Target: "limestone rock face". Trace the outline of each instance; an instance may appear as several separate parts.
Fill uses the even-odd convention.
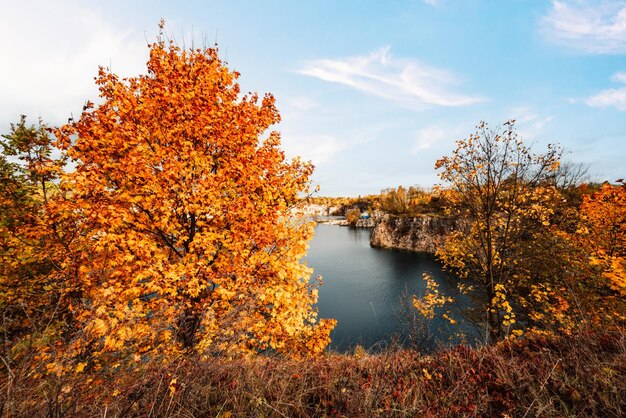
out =
[[[393,217],[387,216],[379,220],[373,230],[370,240],[371,247],[402,249],[419,252],[434,253],[438,246],[442,244],[448,234],[455,229],[456,223],[454,219],[429,215],[424,215],[416,217]]]
[[[339,212],[340,208],[336,206],[329,206],[318,204],[305,204],[307,205],[297,207],[292,210],[294,214],[302,215],[310,217],[319,216],[324,216],[335,215]]]

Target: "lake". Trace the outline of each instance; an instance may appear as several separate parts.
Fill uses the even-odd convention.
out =
[[[413,343],[423,350],[428,350],[438,342],[458,342],[457,333],[462,330],[465,334],[472,334],[472,329],[457,313],[452,316],[460,323],[453,326],[441,318],[433,320],[426,329],[422,320],[413,321],[416,311],[410,305],[411,295],[423,295],[426,287],[421,275],[427,271],[438,281],[440,293],[456,295],[456,284],[442,273],[441,266],[432,255],[398,250],[371,248],[369,242],[371,230],[367,229],[357,229],[333,225],[317,224],[306,259],[307,264],[314,269],[314,276],[322,275],[325,284],[319,289],[318,309],[320,318],[336,318],[338,323],[332,334],[331,349],[341,352],[351,351],[358,344],[371,351],[380,351],[393,341],[406,345]],[[468,304],[467,300],[461,300],[461,304]]]

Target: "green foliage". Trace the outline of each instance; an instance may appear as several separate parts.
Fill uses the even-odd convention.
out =
[[[48,198],[57,192],[56,183],[64,163],[63,158],[53,158],[54,148],[52,144],[53,139],[45,125],[40,121],[37,127],[27,125],[24,115],[17,124],[12,124],[10,133],[2,136],[0,162],[0,285],[0,308],[2,315],[1,329],[6,357],[11,358],[12,354],[8,352],[12,343],[27,335],[36,334],[41,336],[47,334],[46,328],[53,326],[62,310],[58,304],[60,295],[56,290],[58,284],[54,273],[58,268],[54,252],[50,250],[57,240],[56,222],[51,223],[51,230],[43,226]]]

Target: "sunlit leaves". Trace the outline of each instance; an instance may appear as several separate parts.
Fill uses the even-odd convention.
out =
[[[454,302],[453,298],[440,294],[438,287],[439,285],[431,275],[424,273],[423,275],[423,279],[426,283],[426,290],[423,296],[419,298],[414,296],[412,300],[413,305],[424,318],[429,319],[433,319],[435,315],[436,310],[443,307],[447,304]],[[457,322],[450,317],[448,313],[444,313],[443,317],[453,324]]]
[[[75,171],[65,176],[64,183],[72,189],[72,198],[64,207],[82,217],[89,228],[84,248],[75,248],[87,255],[75,266],[84,294],[72,307],[85,332],[73,349],[77,354],[87,352],[96,359],[128,353],[152,359],[192,350],[208,355],[220,354],[233,356],[271,349],[295,356],[323,351],[334,321],[318,320],[313,306],[318,296],[309,281],[310,270],[300,262],[312,233],[312,226],[294,217],[291,209],[307,190],[313,166],[298,160],[286,161],[277,132],[264,133],[280,120],[273,96],[240,95],[236,72],[230,71],[219,58],[216,49],[183,50],[160,39],[150,46],[148,74],[124,80],[102,67],[96,80],[100,89],[101,105],[88,105],[79,120],[58,130],[59,145],[76,163]]]
[[[599,191],[590,196],[584,196],[581,207],[582,219],[581,225],[577,232],[583,237],[590,251],[590,263],[600,269],[604,277],[609,281],[611,288],[626,296],[626,185],[622,180],[617,186],[604,183]]]
[[[440,170],[439,176],[446,184],[439,192],[445,199],[447,213],[459,219],[458,230],[449,235],[444,245],[438,249],[437,254],[447,267],[455,272],[459,278],[468,280],[475,285],[470,293],[478,294],[478,300],[485,300],[483,314],[486,318],[489,337],[493,340],[501,339],[517,322],[512,301],[533,281],[538,279],[536,265],[541,256],[542,247],[536,245],[537,238],[547,235],[554,204],[560,200],[551,180],[559,166],[560,150],[550,145],[544,154],[533,154],[518,136],[514,128],[514,121],[509,121],[503,126],[501,131],[492,130],[484,123],[480,123],[476,132],[466,139],[457,141],[457,147],[451,154],[438,160],[435,167]]]
[[[64,158],[56,153],[52,143],[54,139],[45,125],[40,121],[38,126],[28,125],[23,115],[17,124],[12,124],[10,133],[3,135],[0,159],[0,311],[2,319],[0,325],[2,355],[6,362],[17,361],[31,349],[40,350],[38,356],[43,359],[48,357],[47,349],[72,322],[68,314],[68,300],[64,296],[75,289],[67,281],[63,261],[67,254],[66,248],[74,238],[75,232],[74,224],[62,210],[54,213],[51,209],[57,201],[65,198],[65,191],[57,185],[57,181],[64,164]]]

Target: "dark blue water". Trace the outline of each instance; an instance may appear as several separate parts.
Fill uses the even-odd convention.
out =
[[[432,255],[405,251],[371,248],[369,244],[370,230],[318,224],[306,260],[308,265],[314,269],[314,276],[321,275],[325,284],[319,289],[318,309],[321,318],[334,318],[338,320],[338,324],[331,335],[332,339],[331,349],[343,352],[350,351],[358,344],[372,351],[382,350],[392,342],[416,346],[421,349],[427,349],[437,343],[458,342],[457,334],[468,331],[467,326],[453,308],[452,315],[461,324],[452,326],[441,317],[429,322],[424,322],[410,305],[411,295],[423,295],[426,287],[421,275],[427,271],[438,281],[440,293],[454,295],[456,288],[453,278],[446,278],[439,264]]]

